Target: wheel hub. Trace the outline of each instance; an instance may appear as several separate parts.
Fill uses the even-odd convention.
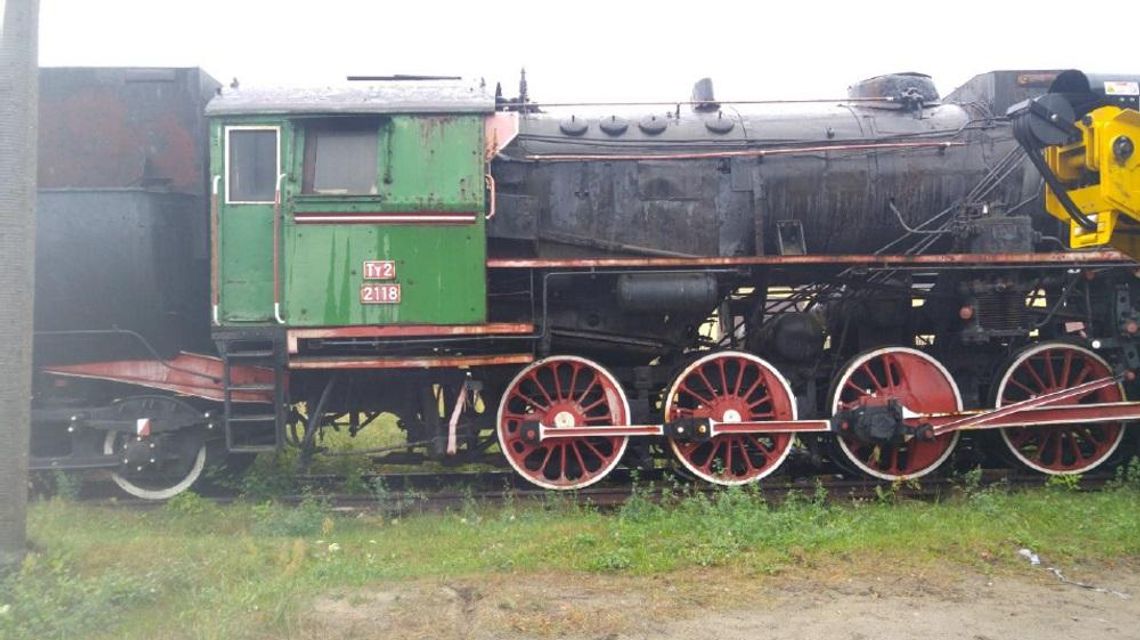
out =
[[[858,407],[839,414],[841,429],[850,433],[863,442],[879,444],[898,444],[903,442],[908,432],[908,428],[904,421],[904,413],[901,404],[896,400],[890,400],[886,403],[868,402]]]
[[[578,425],[575,417],[571,412],[564,410],[558,412],[554,415],[553,422],[553,426],[557,428],[572,428]]]
[[[123,466],[129,472],[136,472],[156,466],[160,458],[158,445],[156,441],[152,439],[131,438],[124,446],[122,453]]]
[[[729,409],[723,412],[721,422],[726,423],[738,423],[742,421],[741,414],[737,410],[733,409]]]

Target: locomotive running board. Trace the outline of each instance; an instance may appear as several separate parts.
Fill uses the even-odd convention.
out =
[[[696,257],[629,257],[556,259],[552,258],[489,258],[486,263],[488,269],[556,269],[742,267],[795,267],[827,266],[844,267],[861,266],[869,268],[945,267],[1026,266],[1065,265],[1074,267],[1121,266],[1135,264],[1134,260],[1115,250],[1096,250],[1075,252],[1029,253],[896,255],[891,254],[787,255]]]

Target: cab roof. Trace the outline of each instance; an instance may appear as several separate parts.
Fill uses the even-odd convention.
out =
[[[375,82],[315,88],[250,87],[224,88],[206,105],[207,116],[277,114],[329,115],[346,114],[398,114],[421,113],[446,114],[489,113],[495,110],[495,98],[479,81],[429,80]]]

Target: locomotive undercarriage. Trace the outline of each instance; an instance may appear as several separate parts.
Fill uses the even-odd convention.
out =
[[[575,317],[558,305],[596,301],[591,309],[609,308],[606,295],[616,295],[613,276],[653,272],[653,267],[581,267],[579,278],[595,285],[578,287],[575,297],[547,299],[547,313],[538,316],[534,333],[518,337],[532,347],[536,360],[522,367],[500,366],[394,377],[381,370],[356,379],[361,390],[386,388],[368,401],[347,399],[324,418],[325,427],[368,406],[368,417],[382,410],[398,415],[411,445],[387,461],[507,462],[530,482],[552,489],[575,489],[597,482],[618,465],[657,466],[672,458],[686,474],[721,485],[751,482],[775,473],[793,453],[823,470],[856,472],[890,480],[920,477],[934,471],[961,451],[959,465],[1019,463],[1047,474],[1088,473],[1112,459],[1124,439],[1123,424],[1140,416],[1140,409],[1124,400],[1135,352],[1130,295],[1137,286],[1131,268],[1081,259],[1081,264],[962,264],[952,268],[863,266],[854,277],[848,264],[717,267],[720,301],[680,330],[664,312],[656,326],[643,321],[635,335],[588,333],[580,325],[560,326],[555,318]],[[433,353],[477,354],[514,352],[524,345],[494,336],[433,347]],[[409,349],[405,342],[355,341],[350,346],[378,354]],[[343,373],[312,376],[309,396],[339,376]],[[642,349],[649,336],[656,340],[656,357],[646,358]],[[536,281],[551,272],[545,267],[525,270]],[[601,346],[594,352],[584,346],[591,337]],[[541,292],[533,308],[542,310]]]
[[[322,431],[336,428],[354,435],[392,414],[406,440],[371,452],[378,464],[508,464],[534,485],[573,490],[599,481],[619,465],[646,468],[672,466],[685,475],[716,484],[750,483],[781,471],[855,473],[890,480],[921,477],[942,468],[1019,464],[1049,474],[1085,473],[1112,462],[1121,450],[1127,423],[1140,418],[1140,407],[1124,400],[1137,364],[1135,300],[1140,286],[1132,268],[1110,254],[981,255],[791,260],[764,258],[662,264],[635,259],[599,264],[504,263],[492,272],[493,292],[514,290],[519,304],[497,306],[503,316],[489,326],[514,332],[475,335],[286,337],[279,331],[237,337],[289,344],[283,364],[289,371],[281,418],[260,425],[260,443],[281,442],[301,448],[303,464],[322,451]],[[69,379],[68,398],[81,383],[97,390],[85,406],[41,406],[39,417],[56,419],[57,439],[95,456],[51,454],[32,459],[38,468],[106,468],[129,493],[149,499],[171,496],[201,477],[205,456],[218,460],[226,449],[218,399],[181,399],[152,392],[130,395],[104,388],[109,382]],[[620,283],[661,273],[682,273],[712,301],[697,315],[667,296],[632,310],[619,307]],[[519,282],[550,282],[561,277],[584,285],[520,294]],[[274,416],[263,402],[233,402],[247,415]],[[269,391],[273,384],[246,384],[238,389]],[[598,322],[581,322],[584,313],[605,316]],[[676,296],[689,304],[699,295],[689,291]]]

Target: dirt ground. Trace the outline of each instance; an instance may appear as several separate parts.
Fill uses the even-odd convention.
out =
[[[615,577],[590,574],[558,575],[503,575],[385,585],[381,588],[333,593],[320,598],[301,623],[300,634],[312,638],[473,639],[563,638],[577,640],[693,640],[751,638],[770,640],[910,640],[1109,639],[1140,638],[1140,566],[1065,570],[1065,577],[1109,590],[1096,591],[1061,582],[1045,568],[1023,568],[986,574],[960,567],[870,571],[865,567],[804,568],[776,576],[743,574],[721,569],[648,577]]]

